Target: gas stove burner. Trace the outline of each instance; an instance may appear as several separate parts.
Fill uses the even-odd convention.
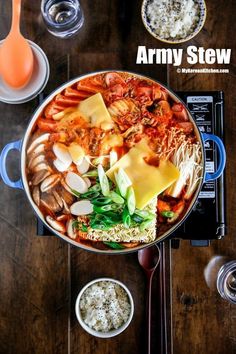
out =
[[[186,239],[191,240],[191,244],[195,246],[209,246],[210,240],[223,238],[226,234],[225,211],[225,176],[224,174],[217,180],[204,183],[197,202],[191,214],[183,225],[178,228],[174,234],[174,238],[179,239]],[[179,92],[178,94],[187,105],[201,132],[205,133],[218,135],[224,141],[224,99],[223,92],[218,92]],[[218,156],[213,142],[208,141],[205,143],[206,159],[206,172],[214,172],[217,162]],[[174,242],[174,247],[178,246],[178,242]]]
[[[224,174],[217,180],[204,183],[197,202],[193,210],[187,220],[171,235],[173,248],[178,248],[180,239],[190,240],[193,246],[208,246],[211,240],[223,238],[226,234],[225,205],[225,176]],[[224,142],[224,97],[222,91],[215,91],[211,92],[178,92],[179,97],[186,103],[201,132],[205,133],[218,135]],[[206,172],[214,172],[218,157],[213,141],[207,141],[205,144],[206,158]],[[37,220],[37,235],[42,236],[48,236],[52,234],[44,225],[40,220]]]

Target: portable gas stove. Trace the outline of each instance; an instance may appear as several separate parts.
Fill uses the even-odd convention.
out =
[[[186,221],[171,235],[173,248],[178,248],[180,239],[190,240],[192,246],[209,246],[211,240],[223,238],[226,234],[225,201],[225,178],[224,173],[220,178],[215,181],[209,181],[204,183],[197,202],[193,210]],[[224,96],[222,91],[212,91],[210,92],[178,92],[179,97],[186,103],[201,132],[218,135],[224,141]],[[217,152],[212,141],[205,142],[206,158],[206,172],[213,172],[217,163]],[[37,236],[48,236],[52,234],[38,218],[37,223]]]

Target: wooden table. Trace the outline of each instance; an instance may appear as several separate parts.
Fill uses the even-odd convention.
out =
[[[95,354],[143,354],[145,285],[143,271],[138,267],[136,254],[121,256],[100,256],[77,249],[54,237],[37,237],[35,217],[23,191],[9,189],[0,181],[0,292],[1,296],[0,317],[0,353],[9,354],[63,354],[68,353]],[[232,354],[236,352],[236,332],[235,327],[236,307],[221,299],[217,293],[208,289],[203,276],[204,268],[212,257],[217,254],[233,257],[236,249],[235,235],[236,231],[235,202],[236,178],[235,180],[236,121],[234,116],[236,112],[235,87],[235,14],[236,6],[234,0],[207,0],[208,14],[206,25],[200,34],[189,43],[180,47],[185,49],[190,44],[213,48],[234,48],[229,74],[177,74],[174,66],[160,65],[135,65],[138,45],[145,45],[149,48],[161,48],[162,44],[151,37],[143,27],[140,16],[141,1],[110,0],[81,0],[85,15],[85,24],[78,36],[68,40],[58,39],[47,33],[40,17],[40,0],[36,1],[23,1],[22,22],[22,31],[24,35],[41,46],[46,53],[51,65],[51,75],[45,92],[49,93],[55,88],[69,79],[90,71],[110,68],[131,70],[151,76],[167,84],[175,90],[224,90],[226,103],[225,121],[227,157],[227,199],[228,235],[224,240],[213,242],[210,248],[192,248],[187,241],[182,241],[179,250],[170,250],[168,265],[171,259],[172,300],[172,334],[174,354],[202,353],[207,354]],[[102,340],[94,338],[85,333],[76,321],[74,310],[76,296],[81,287],[90,280],[102,276],[110,276],[125,282],[133,294],[135,303],[135,314],[131,325],[122,335],[110,340]],[[28,103],[17,106],[0,104],[1,117],[0,122],[0,148],[10,141],[23,137],[25,129],[32,113],[38,104],[38,98]],[[1,20],[0,25],[1,38],[5,37],[9,29],[10,13],[10,1],[5,0],[0,3]],[[156,345],[158,314],[156,310],[157,276],[154,281],[153,326],[153,353],[159,353],[159,349]],[[19,177],[19,157],[17,153],[12,153],[9,160],[9,171],[12,177]],[[164,245],[169,250],[168,242]],[[188,67],[186,61],[183,66]]]

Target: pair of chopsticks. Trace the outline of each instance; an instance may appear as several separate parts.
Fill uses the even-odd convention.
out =
[[[159,244],[160,251],[160,262],[158,267],[159,299],[159,319],[160,323],[159,324],[160,332],[158,335],[158,345],[161,354],[170,354],[173,352],[172,347],[172,326],[171,303],[171,292],[170,269],[171,266],[170,261],[170,253],[171,241],[166,241]]]

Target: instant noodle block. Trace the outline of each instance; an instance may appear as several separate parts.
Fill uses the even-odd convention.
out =
[[[113,182],[115,179],[114,174],[119,168],[123,168],[131,180],[134,189],[136,200],[136,207],[139,209],[143,209],[154,197],[158,195],[175,182],[179,177],[179,170],[169,161],[160,161],[159,166],[153,166],[146,163],[144,158],[150,157],[154,154],[148,146],[146,141],[142,140],[132,148],[111,168],[107,171],[107,175]]]

